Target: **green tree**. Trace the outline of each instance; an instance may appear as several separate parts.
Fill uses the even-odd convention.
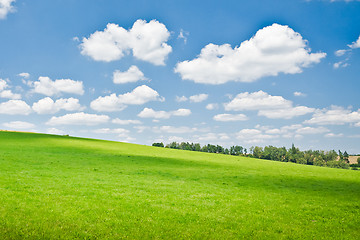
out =
[[[161,141],[161,143],[153,143],[152,146],[159,147],[164,147],[164,145]]]

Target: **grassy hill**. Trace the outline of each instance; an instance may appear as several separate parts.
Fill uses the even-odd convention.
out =
[[[40,134],[7,132],[0,132],[0,235],[2,239],[104,239],[239,239],[357,239],[360,235],[360,171],[355,171],[317,167],[206,153],[175,150],[107,141]]]

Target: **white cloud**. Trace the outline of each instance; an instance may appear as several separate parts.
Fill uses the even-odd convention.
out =
[[[30,74],[25,72],[21,73],[20,73],[17,75],[26,79],[28,79],[30,76]]]
[[[90,126],[108,122],[109,120],[109,116],[105,115],[89,114],[82,112],[77,113],[68,114],[58,117],[53,117],[45,124],[50,125],[83,125]]]
[[[179,34],[177,38],[179,39],[183,39],[185,45],[187,42],[187,36],[189,36],[189,32],[187,32],[182,29],[181,29]]]
[[[263,134],[261,130],[257,129],[243,129],[236,133],[236,138],[244,142],[249,144],[260,143],[264,142],[266,140],[275,139],[279,137],[280,136],[276,135]]]
[[[179,102],[184,102],[188,100],[188,98],[184,96],[178,97],[180,96],[176,96],[176,101]]]
[[[341,49],[336,51],[335,50],[335,55],[339,57],[344,55],[350,50]]]
[[[272,96],[267,93],[262,91],[250,93],[247,92],[238,94],[231,102],[224,104],[225,110],[230,111],[255,110],[274,109],[292,108],[292,102],[283,98],[282,96]]]
[[[330,109],[326,109],[318,110],[315,112],[310,120],[306,120],[305,123],[309,124],[328,125],[343,125],[346,123],[354,123],[356,124],[360,122],[360,109],[357,111],[352,112],[351,110],[336,106],[331,106],[331,108]]]
[[[177,127],[171,126],[162,126],[159,128],[155,128],[154,131],[157,132],[159,131],[173,134],[177,134],[192,133],[197,130],[196,128],[192,128],[184,126],[175,126]]]
[[[225,133],[215,133],[211,132],[209,133],[208,133],[200,135],[195,135],[191,138],[193,138],[192,142],[199,142],[205,144],[209,144],[210,142],[213,144],[218,144],[223,145],[223,143],[230,139],[229,135]]]
[[[208,94],[206,94],[202,93],[202,94],[193,95],[189,97],[184,96],[178,97],[180,96],[176,96],[176,101],[179,102],[184,102],[189,100],[191,102],[197,103],[205,101],[208,97]]]
[[[83,82],[69,79],[58,79],[54,81],[53,81],[48,77],[39,77],[38,81],[33,82],[33,88],[34,86],[33,92],[41,94],[48,96],[52,96],[61,94],[62,93],[66,93],[82,95],[84,94],[83,86]]]
[[[14,10],[14,6],[13,8],[12,3],[16,1],[17,0],[0,0],[0,19],[5,19],[7,15],[9,12],[13,12]]]
[[[4,123],[3,126],[12,130],[13,130],[22,129],[20,130],[27,129],[31,129],[35,127],[35,125],[31,123],[22,121],[11,121],[13,122]]]
[[[341,133],[339,134],[329,133],[325,135],[325,137],[330,138],[342,137],[345,136]]]
[[[21,99],[21,95],[20,94],[16,94],[14,93],[10,90],[4,90],[8,88],[9,88],[8,82],[9,80],[0,79],[0,98],[6,98],[15,100],[16,99]]]
[[[16,99],[21,99],[21,95],[20,94],[16,94],[14,93],[10,90],[3,90],[5,91],[1,91],[0,94],[0,98]]]
[[[8,87],[7,81],[3,79],[0,79],[0,91],[1,91]]]
[[[140,19],[135,22],[130,30],[125,29],[116,24],[111,24],[109,23],[103,31],[96,31],[95,33],[91,34],[89,38],[83,38],[82,43],[80,46],[81,50],[81,54],[89,56],[95,60],[108,62],[121,59],[122,57],[132,51],[134,57],[141,60],[149,62],[155,65],[165,65],[164,61],[173,48],[166,43],[170,35],[170,34],[165,25],[155,20],[151,20],[148,24],[146,21]]]
[[[209,103],[211,104],[207,104],[206,109],[209,110],[213,110],[218,108],[218,104],[214,103]]]
[[[182,109],[184,108],[180,109],[170,112],[172,115],[177,116],[189,116],[191,114],[191,110],[187,109]]]
[[[60,130],[56,128],[48,128],[46,131],[47,134],[62,135],[63,135],[66,133],[62,130]]]
[[[349,66],[349,64],[348,62],[350,58],[349,54],[354,50],[352,49],[360,48],[360,35],[359,37],[356,41],[351,44],[348,44],[349,49],[342,49],[335,51],[335,55],[339,57],[340,57],[346,54],[348,55],[346,59],[341,61],[339,61],[333,64],[333,68],[336,69],[340,68],[341,67],[345,67]]]
[[[110,134],[128,134],[130,131],[126,129],[122,128],[111,129],[109,128],[100,128],[102,129],[98,129],[94,130],[95,133]]]
[[[150,108],[144,108],[138,115],[139,117],[144,118],[166,119],[170,118],[172,116],[187,116],[191,114],[191,111],[188,109],[180,109],[173,111],[168,112],[166,111],[156,111]]]
[[[63,99],[64,98],[59,99],[54,102],[51,98],[47,97],[46,97],[34,103],[33,104],[32,108],[36,113],[41,114],[52,114],[57,112],[61,110],[72,111],[79,111],[85,109],[80,104],[78,99],[73,98]]]
[[[301,134],[317,134],[329,132],[330,130],[324,127],[316,127],[318,128],[310,127],[303,127],[298,129],[297,128],[296,133]]]
[[[120,111],[126,108],[127,105],[141,105],[146,103],[150,101],[164,101],[164,98],[159,96],[158,92],[149,87],[145,85],[137,87],[131,92],[126,93],[118,96],[114,93],[108,96],[103,97],[99,97],[91,102],[90,107],[97,111],[102,111],[109,112]]]
[[[348,46],[353,49],[360,48],[360,35],[359,37],[356,41],[349,45]]]
[[[286,119],[290,119],[294,117],[304,115],[308,113],[314,112],[314,109],[303,106],[294,107],[291,101],[285,99],[281,96],[272,96],[267,93],[262,91],[250,93],[247,92],[238,94],[233,100],[228,103],[224,103],[225,110],[230,111],[258,110],[258,115],[273,119],[280,119],[278,118]]]
[[[345,59],[347,60],[337,62],[333,64],[333,68],[336,69],[340,68],[341,67],[346,67],[350,65],[346,62],[350,59]]]
[[[156,111],[150,108],[144,108],[138,115],[139,117],[144,118],[148,118],[163,119],[167,119],[171,117],[171,113],[170,112],[162,111]]]
[[[329,132],[329,130],[323,127],[314,128],[308,127],[304,127],[303,125],[299,124],[292,124],[294,125],[290,125],[284,126],[280,128],[272,128],[267,126],[263,126],[257,125],[255,130],[259,131],[253,135],[257,135],[257,137],[255,138],[257,142],[264,142],[257,138],[259,138],[263,135],[265,135],[265,139],[266,138],[272,139],[268,135],[274,136],[274,138],[278,138],[280,137],[289,139],[290,138],[300,138],[304,137],[300,134],[318,134],[322,133]]]
[[[259,110],[258,115],[260,116],[264,116],[271,119],[291,119],[295,117],[304,115],[315,111],[315,109],[304,106],[299,106],[295,107],[291,107],[282,109],[275,109],[263,110]]]
[[[278,24],[274,24],[259,30],[250,40],[242,42],[240,46],[233,49],[229,44],[220,45],[209,44],[202,49],[200,55],[196,58],[190,61],[179,62],[175,68],[175,72],[180,74],[182,79],[194,81],[198,83],[211,84],[222,84],[229,81],[248,82],[253,82],[263,77],[270,76],[276,76],[280,73],[290,74],[301,73],[304,67],[308,67],[314,63],[319,63],[321,59],[325,57],[326,53],[310,53],[311,50],[307,47],[307,41],[303,39],[301,35],[287,26],[283,26]]]
[[[31,113],[31,107],[25,102],[21,100],[9,100],[9,101],[1,103],[0,104],[0,114],[17,115],[27,115]]]
[[[248,117],[246,115],[242,114],[219,114],[217,115],[216,115],[212,118],[216,121],[228,122],[231,121],[244,121],[248,120]]]
[[[137,124],[142,124],[142,122],[138,120],[122,120],[118,118],[115,119],[114,120],[113,118],[112,123],[122,125]]]
[[[199,95],[194,95],[189,97],[190,101],[190,102],[194,102],[196,103],[204,101],[208,98],[208,94],[197,94]]]
[[[294,92],[294,94],[293,92],[294,96],[304,97],[307,95],[305,93],[299,92]]]
[[[122,84],[126,83],[135,82],[142,80],[147,80],[146,76],[145,78],[143,72],[141,72],[137,66],[133,65],[127,70],[128,71],[122,72],[118,70],[115,70],[113,74],[113,82],[116,84]]]

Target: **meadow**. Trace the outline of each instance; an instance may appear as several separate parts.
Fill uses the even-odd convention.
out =
[[[345,170],[263,160],[219,154],[186,151],[99,140],[42,134],[11,132],[0,132],[0,239],[7,239],[358,239],[360,235],[360,171]]]

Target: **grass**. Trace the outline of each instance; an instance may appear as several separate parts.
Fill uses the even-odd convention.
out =
[[[0,238],[5,239],[243,239],[357,239],[360,235],[360,171],[325,168],[197,152],[183,151],[107,141],[40,134],[12,132],[0,132]]]

